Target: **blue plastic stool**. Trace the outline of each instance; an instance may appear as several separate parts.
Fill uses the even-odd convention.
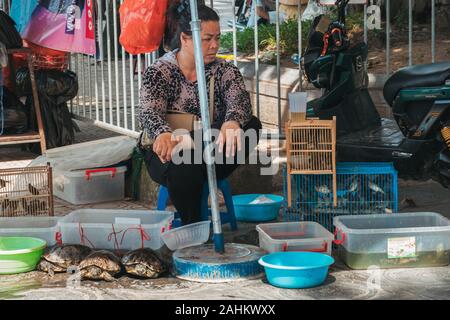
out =
[[[227,210],[226,212],[220,212],[222,224],[226,223],[230,223],[231,230],[237,230],[237,222],[235,216],[234,207],[232,199],[231,189],[228,182],[225,178],[224,180],[218,180],[217,185],[218,189],[222,191],[224,197],[225,203]],[[211,211],[208,206],[209,188],[208,184],[206,181],[203,186],[201,202],[201,216],[204,221],[208,220],[210,215],[211,215]],[[168,189],[164,186],[160,185],[157,204],[157,210],[165,210],[169,197]],[[180,220],[180,216],[178,212],[175,212],[175,217],[173,227],[181,226]]]

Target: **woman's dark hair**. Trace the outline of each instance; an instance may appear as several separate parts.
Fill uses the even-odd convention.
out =
[[[191,21],[191,12],[188,0],[182,0],[180,1],[173,1],[168,10],[166,16],[166,26],[164,36],[164,48],[171,51],[175,49],[181,48],[180,36],[182,32],[188,35],[192,35],[190,23]],[[198,17],[202,22],[209,21],[219,21],[220,19],[217,13],[212,9],[204,4],[204,1],[199,1],[198,8]]]

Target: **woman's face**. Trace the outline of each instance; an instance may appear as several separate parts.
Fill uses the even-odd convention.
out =
[[[212,62],[216,59],[216,55],[219,49],[220,45],[220,25],[218,21],[206,21],[201,23],[201,33],[202,49],[204,61],[205,64],[208,64]],[[193,38],[182,34],[182,50],[187,50],[194,57],[194,45]]]

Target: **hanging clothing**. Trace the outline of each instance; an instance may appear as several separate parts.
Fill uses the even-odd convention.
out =
[[[38,4],[38,0],[22,0],[18,1],[12,1],[11,6],[10,15],[16,23],[16,27],[19,33],[22,33],[29,21],[34,10]]]

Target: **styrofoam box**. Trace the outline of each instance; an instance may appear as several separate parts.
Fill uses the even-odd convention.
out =
[[[56,236],[59,231],[58,221],[60,217],[0,217],[0,236],[12,236],[33,237],[41,239],[46,241],[48,246],[56,245]]]
[[[285,251],[304,251],[325,253],[326,254],[331,255],[332,247],[332,241],[334,240],[334,236],[329,231],[319,224],[315,222],[284,222],[280,223],[270,223],[257,225],[256,228],[259,234],[259,246],[270,253],[272,252]]]
[[[126,166],[98,169],[92,169],[69,171],[64,171],[54,170],[53,175],[53,187],[54,195],[72,204],[86,204],[122,200],[125,194],[125,178]]]
[[[90,209],[80,209],[72,212],[59,220],[59,225],[63,243],[68,244],[83,244],[98,249],[120,249],[131,250],[143,247],[142,246],[156,250],[162,247],[163,243],[161,236],[162,233],[171,228],[171,224],[174,216],[174,212],[163,211],[141,210]]]

